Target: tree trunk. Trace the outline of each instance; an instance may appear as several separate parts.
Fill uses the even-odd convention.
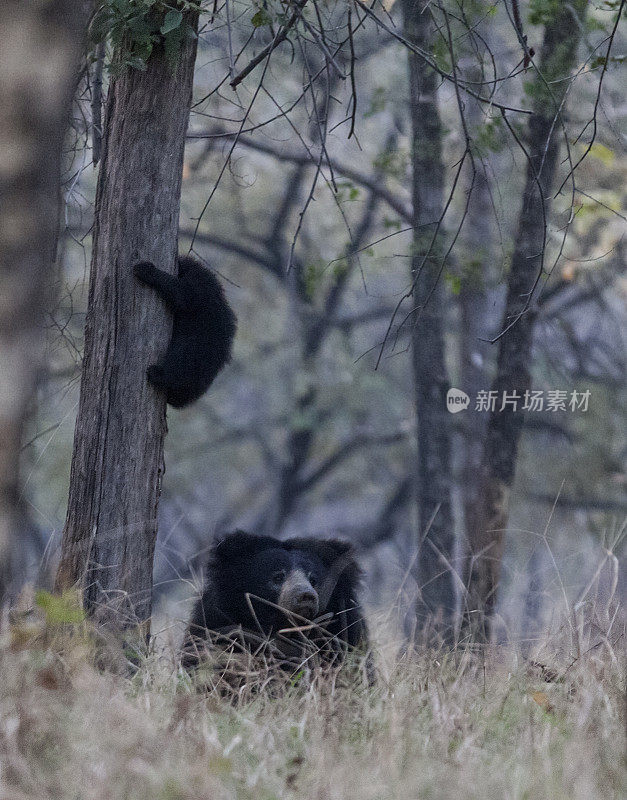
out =
[[[274,536],[283,529],[303,493],[303,471],[311,455],[317,429],[319,392],[316,383],[308,382],[294,398],[293,416],[299,421],[296,425],[290,424],[286,441],[286,457],[278,472],[277,487],[261,524],[261,529]],[[286,279],[293,305],[297,310],[297,324],[300,340],[298,372],[313,377],[316,373],[316,360],[331,330],[330,321],[340,305],[356,263],[356,255],[366,239],[372,224],[378,203],[376,195],[370,194],[361,219],[355,230],[354,236],[345,253],[347,267],[336,279],[325,298],[323,311],[313,321],[308,318],[307,309],[310,302],[306,292],[299,265],[294,265]],[[293,179],[289,185],[296,185]]]
[[[74,3],[61,0],[46,3],[10,0],[3,4],[0,20],[0,218],[0,605],[5,595],[11,573],[11,551],[21,519],[18,484],[20,448],[24,421],[42,357],[43,316],[51,288],[50,274],[58,220],[62,147],[83,44],[87,18]]]
[[[436,74],[419,55],[409,52],[410,111],[412,130],[413,179],[412,183],[414,232],[412,262],[412,271],[415,323],[412,327],[412,346],[418,434],[418,487],[419,551],[416,576],[420,592],[416,607],[416,622],[420,638],[427,642],[434,635],[450,639],[454,619],[455,595],[451,566],[455,540],[451,504],[450,453],[450,415],[446,409],[446,396],[449,385],[444,353],[443,317],[444,311],[444,289],[439,274],[442,250],[438,239],[425,259],[443,207],[444,170],[442,160],[442,131],[436,94],[438,83]],[[427,0],[403,0],[404,36],[410,42],[427,51],[432,49],[434,30]]]
[[[460,387],[471,399],[471,403],[461,416],[463,424],[460,473],[465,535],[464,548],[471,539],[476,506],[480,496],[480,473],[487,420],[486,414],[476,409],[475,399],[479,391],[487,388],[489,377],[487,365],[490,344],[486,341],[489,306],[489,285],[493,279],[491,263],[494,256],[494,214],[486,160],[475,157],[474,183],[471,174],[468,189],[470,198],[462,235],[462,245],[466,258],[461,267],[459,300],[460,320]],[[480,102],[469,96],[464,101],[466,112],[466,122],[472,136],[478,133],[484,121]],[[481,70],[474,67],[467,70],[468,80],[481,81]]]
[[[157,508],[163,471],[163,442],[166,431],[165,400],[146,380],[146,368],[167,349],[172,322],[155,292],[137,283],[131,268],[138,260],[148,260],[170,273],[175,273],[183,155],[192,94],[196,39],[189,37],[183,44],[175,65],[168,63],[162,53],[153,53],[145,71],[129,69],[111,82],[108,95],[102,157],[96,196],[94,235],[80,400],[75,432],[68,507],[57,588],[80,583],[87,612],[122,629],[142,623],[148,634],[151,609],[153,555],[157,530]],[[196,29],[196,15],[189,20]]]
[[[482,461],[480,501],[476,509],[466,573],[469,606],[467,624],[481,636],[489,635],[487,628],[494,613],[506,527],[508,523],[509,499],[515,472],[517,453],[524,420],[521,408],[525,393],[531,386],[531,363],[533,332],[536,313],[530,296],[542,267],[545,247],[545,228],[558,161],[560,139],[563,135],[560,118],[562,106],[569,83],[567,79],[574,66],[583,23],[586,0],[579,0],[571,4],[558,4],[546,26],[539,64],[539,74],[535,77],[531,91],[534,113],[530,116],[526,142],[529,159],[512,264],[508,280],[508,289],[497,361],[497,373],[491,389],[496,392],[497,403],[489,418]],[[519,399],[516,410],[509,404],[501,411],[504,391],[510,396],[515,392]]]

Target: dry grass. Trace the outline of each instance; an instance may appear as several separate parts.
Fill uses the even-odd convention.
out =
[[[626,797],[624,637],[578,640],[579,658],[559,651],[557,638],[544,644],[542,665],[525,663],[509,648],[476,655],[467,650],[402,659],[389,647],[376,653],[381,675],[377,685],[297,682],[280,696],[251,692],[240,702],[214,694],[197,694],[169,658],[152,656],[131,679],[98,672],[91,666],[92,644],[82,624],[56,629],[49,624],[28,633],[14,628],[12,642],[3,641],[0,652],[0,799],[53,798],[60,800],[191,800],[308,798],[376,800],[426,798],[528,798],[554,800],[608,800]]]

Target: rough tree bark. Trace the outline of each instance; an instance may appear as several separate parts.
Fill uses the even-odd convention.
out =
[[[146,369],[167,347],[172,323],[156,294],[133,279],[132,265],[139,260],[149,260],[172,274],[175,270],[183,158],[192,93],[196,40],[190,36],[183,44],[175,65],[168,63],[162,52],[153,53],[145,71],[128,69],[111,82],[108,94],[101,164],[97,188],[89,296],[79,409],[75,432],[68,508],[56,588],[80,584],[86,610],[100,621],[125,629],[140,622],[148,633],[151,608],[153,558],[157,525],[157,508],[163,471],[163,443],[166,430],[165,401],[146,380]],[[197,16],[188,18],[193,28],[197,28]]]
[[[412,181],[414,237],[413,242],[412,271],[415,323],[412,327],[412,347],[418,434],[418,488],[419,550],[416,574],[419,590],[416,612],[417,635],[426,642],[435,634],[446,639],[452,636],[455,608],[455,592],[451,568],[455,541],[451,502],[450,451],[450,415],[446,409],[446,394],[450,385],[445,363],[443,323],[444,309],[444,287],[439,275],[441,254],[440,235],[425,260],[443,205],[444,169],[442,161],[442,132],[437,99],[438,76],[419,55],[409,52],[409,78],[413,176]],[[402,0],[404,35],[408,41],[429,52],[432,48],[434,31],[427,0]]]
[[[508,522],[510,493],[515,473],[518,446],[524,423],[524,414],[521,409],[525,393],[531,386],[531,354],[536,311],[531,293],[543,266],[546,227],[563,132],[561,120],[569,83],[568,78],[574,66],[585,13],[586,0],[578,0],[568,4],[556,4],[546,25],[537,73],[531,91],[534,113],[530,116],[525,144],[529,158],[502,325],[503,335],[499,338],[496,376],[491,387],[496,393],[497,403],[489,418],[482,460],[480,500],[476,507],[465,578],[468,591],[468,617],[465,623],[481,637],[488,636],[496,601],[505,534]],[[514,391],[519,398],[517,410],[508,405],[501,411],[504,391],[511,397]]]
[[[47,3],[10,0],[3,4],[0,20],[0,220],[0,604],[4,597],[10,577],[11,550],[21,519],[18,483],[21,438],[27,407],[33,391],[42,355],[43,316],[50,291],[50,269],[53,257],[58,219],[62,147],[83,44],[87,15],[74,3],[62,0]]]

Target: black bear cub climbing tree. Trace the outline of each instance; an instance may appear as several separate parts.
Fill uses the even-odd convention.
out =
[[[134,272],[138,279],[155,290],[173,315],[173,332],[168,348],[158,362],[149,366],[145,375],[154,387],[165,394],[167,402],[175,408],[181,408],[192,403],[205,393],[219,372],[230,359],[236,328],[236,317],[226,300],[223,289],[218,279],[190,255],[178,258],[178,275],[174,276],[157,268],[151,262],[141,262],[135,265]]]

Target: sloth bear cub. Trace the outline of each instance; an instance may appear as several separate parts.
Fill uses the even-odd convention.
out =
[[[134,274],[140,281],[154,289],[173,314],[173,331],[169,347],[159,363],[147,367],[147,378],[155,388],[165,393],[167,401],[173,407],[180,408],[192,403],[205,393],[218,373],[230,359],[233,339],[236,331],[236,317],[226,300],[221,284],[211,272],[189,255],[178,258],[178,277],[165,273],[150,262],[140,262],[134,266]]]
[[[369,633],[356,595],[361,574],[350,544],[337,540],[320,540],[313,538],[294,538],[281,541],[272,537],[235,531],[216,543],[211,550],[204,593],[195,606],[184,643],[182,663],[188,670],[198,666],[207,640],[222,640],[225,633],[240,629],[251,650],[263,639],[271,639],[286,656],[314,652],[322,663],[339,663],[351,647],[367,651]],[[317,626],[306,622],[322,617]]]

